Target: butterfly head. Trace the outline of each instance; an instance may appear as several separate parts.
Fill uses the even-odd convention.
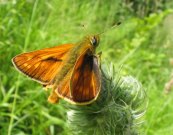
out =
[[[91,45],[95,48],[99,45],[99,43],[100,39],[98,35],[91,35],[93,36],[88,36],[87,39]]]

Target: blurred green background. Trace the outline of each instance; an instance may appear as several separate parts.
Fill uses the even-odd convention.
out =
[[[101,36],[101,41],[97,51],[102,51],[102,61],[113,62],[118,70],[122,65],[122,75],[131,75],[137,78],[143,85],[147,93],[149,101],[144,123],[142,126],[141,134],[150,135],[169,135],[173,130],[173,92],[171,91],[166,95],[164,91],[165,83],[171,79],[172,68],[169,62],[173,55],[173,2],[170,0],[160,0],[96,0],[92,1],[88,0],[80,1],[82,0],[50,0],[0,0],[0,134],[4,135],[25,134],[36,134],[45,135],[62,134],[66,135],[70,134],[66,124],[66,109],[61,105],[52,105],[47,102],[48,92],[45,92],[39,84],[20,74],[14,68],[11,62],[11,58],[20,53],[54,46],[65,43],[75,43],[79,41],[88,34],[99,33],[106,29],[111,29]],[[117,22],[123,22],[120,26],[114,29],[109,28]],[[81,27],[84,23],[86,30]]]

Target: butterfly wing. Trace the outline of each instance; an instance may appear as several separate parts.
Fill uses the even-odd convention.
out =
[[[84,104],[89,104],[93,102],[97,97],[100,91],[101,83],[101,78],[98,60],[99,59],[95,56],[90,54],[93,54],[91,53],[88,48],[78,59],[73,70],[73,73],[70,81],[71,97],[72,102],[83,105]]]
[[[55,91],[59,97],[60,97],[74,104],[83,105],[89,104],[93,102],[97,97],[100,91],[101,83],[100,69],[99,68],[98,59],[96,56],[90,55],[89,54],[89,50],[87,50],[78,58],[74,67],[74,69],[69,70],[68,75],[64,77],[64,79]]]
[[[15,67],[20,71],[26,75],[39,82],[42,84],[47,84],[54,78],[58,71],[59,66],[61,66],[63,62],[63,61],[67,55],[67,54],[69,51],[73,46],[72,44],[65,44],[67,45],[63,45],[55,47],[39,50],[27,53],[25,53],[18,55],[12,59],[12,61]]]
[[[66,100],[70,102],[71,102],[72,98],[71,100],[70,86],[70,80],[72,72],[72,69],[69,70],[71,71],[69,71],[67,76],[65,76],[63,80],[55,90],[55,91],[60,98],[61,96],[61,98]]]

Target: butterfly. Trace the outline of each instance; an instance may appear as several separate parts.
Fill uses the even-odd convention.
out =
[[[98,35],[93,35],[91,36],[86,36],[82,41],[75,44],[65,44],[57,46],[50,48],[43,49],[31,52],[19,54],[12,59],[12,62],[16,69],[17,69],[24,74],[43,85],[46,88],[52,88],[51,93],[47,100],[52,103],[58,103],[59,99],[63,99],[73,104],[81,105],[85,105],[90,104],[96,100],[100,92],[101,86],[101,80],[100,61],[99,59],[100,55],[96,55],[96,49],[99,44],[100,39]]]

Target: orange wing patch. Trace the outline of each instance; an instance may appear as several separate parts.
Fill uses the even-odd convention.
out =
[[[71,93],[71,99],[73,103],[82,104],[88,104],[94,101],[97,97],[100,91],[101,83],[100,69],[99,68],[98,59],[96,56],[90,55],[89,50],[88,50],[80,56],[75,65],[71,79],[70,83]]]
[[[66,76],[57,88],[55,88],[55,92],[56,92],[58,96],[64,99],[64,98],[67,99],[71,99],[70,88],[70,80],[71,70],[69,74],[69,75]]]
[[[43,84],[47,84],[54,78],[57,73],[59,67],[62,63],[65,58],[67,53],[73,46],[72,44],[65,44],[67,45],[63,45],[55,47],[44,49],[27,53],[25,53],[18,55],[12,59],[12,61],[15,67],[20,71],[26,75]]]

